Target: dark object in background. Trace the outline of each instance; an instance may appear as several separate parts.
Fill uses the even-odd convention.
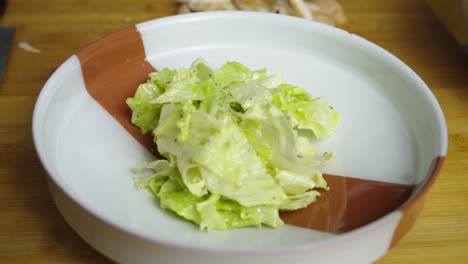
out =
[[[456,40],[464,49],[468,55],[468,0],[453,1],[435,0],[426,0],[428,4],[432,9],[445,26],[450,33]]]
[[[15,31],[15,27],[0,27],[0,85],[3,78],[3,75],[7,64],[9,52],[11,48],[12,43]],[[0,0],[0,19],[5,11],[7,2],[6,0]]]
[[[6,8],[6,0],[0,0],[0,17],[2,16]]]
[[[0,27],[0,85],[3,78],[3,75],[7,64],[9,52],[11,48],[12,42],[14,37],[15,29],[14,27]]]

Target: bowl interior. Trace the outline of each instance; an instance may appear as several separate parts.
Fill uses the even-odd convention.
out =
[[[418,76],[397,59],[382,49],[354,35],[331,27],[294,18],[265,14],[207,13],[203,15],[180,16],[147,22],[111,35],[83,49],[64,63],[53,75],[44,87],[36,106],[34,120],[34,135],[38,152],[52,179],[68,194],[90,212],[109,223],[146,238],[187,246],[232,249],[295,247],[326,240],[368,224],[394,210],[411,195],[414,186],[423,184],[431,174],[434,160],[446,153],[446,136],[444,119],[436,100]],[[315,97],[324,96],[341,114],[342,118],[335,137],[315,143],[318,151],[334,151],[334,159],[322,170],[326,173],[347,181],[333,185],[342,194],[332,193],[320,209],[313,212],[322,216],[321,228],[302,229],[300,223],[304,216],[291,217],[291,224],[275,230],[268,228],[246,228],[225,232],[200,232],[197,227],[159,208],[149,191],[134,188],[131,169],[139,162],[153,160],[154,156],[142,144],[137,130],[128,127],[129,113],[125,105],[125,98],[133,93],[139,83],[145,81],[147,73],[155,69],[187,67],[198,57],[203,57],[215,68],[227,61],[235,60],[254,68],[267,67],[269,71],[281,73],[288,82],[304,87]],[[405,193],[391,194],[388,199],[378,195],[376,199],[395,200],[392,205],[377,203],[369,210],[378,213],[369,219],[361,209],[369,205],[369,191],[353,192],[348,188],[355,180],[361,188],[380,186],[405,189]],[[339,229],[336,225],[342,225],[349,224],[347,229]]]

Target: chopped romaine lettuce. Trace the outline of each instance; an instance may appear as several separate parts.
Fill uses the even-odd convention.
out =
[[[159,153],[167,159],[136,165],[135,174],[145,169],[150,171],[152,175],[134,177],[136,186],[146,186],[157,198],[161,207],[172,211],[182,217],[199,225],[202,230],[225,230],[247,226],[262,226],[278,227],[284,224],[279,216],[279,210],[294,210],[306,207],[317,199],[319,189],[328,189],[320,169],[324,162],[331,158],[331,153],[317,154],[311,144],[311,137],[320,138],[328,137],[334,133],[340,116],[328,103],[313,98],[302,88],[285,83],[279,75],[268,75],[266,69],[253,71],[238,62],[228,62],[215,71],[200,57],[193,62],[190,68],[182,68],[178,70],[166,69],[150,74],[148,82],[139,86],[134,97],[126,100],[132,111],[132,123],[139,127],[144,134],[151,131]],[[309,136],[300,134],[298,130],[310,130]]]

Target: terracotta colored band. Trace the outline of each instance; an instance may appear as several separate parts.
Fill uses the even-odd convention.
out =
[[[419,213],[423,206],[424,199],[429,189],[435,181],[439,173],[445,159],[446,158],[441,156],[434,159],[430,175],[426,182],[421,183],[416,190],[415,195],[402,205],[400,209],[403,214],[403,216],[398,225],[394,233],[390,247],[390,248],[394,247],[399,240],[407,233],[414,223]]]
[[[321,191],[321,196],[313,203],[306,208],[290,212],[282,212],[281,217],[286,224],[303,227],[326,232],[337,233],[347,232],[363,226],[374,221],[396,209],[409,198],[415,186],[374,181],[341,176],[325,175],[324,176],[330,187],[330,191]]]
[[[157,71],[145,60],[145,52],[141,36],[135,27],[129,27],[95,42],[88,46],[80,50],[76,54],[80,60],[86,88],[91,96],[109,113],[136,139],[142,144],[150,147],[149,149],[154,150],[154,147],[152,138],[143,136],[139,129],[131,124],[130,119],[131,114],[129,109],[125,102],[126,98],[133,96],[139,84],[147,81],[149,72]]]

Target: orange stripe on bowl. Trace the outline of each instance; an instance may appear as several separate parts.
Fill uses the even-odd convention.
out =
[[[80,61],[86,88],[91,96],[109,113],[136,139],[142,144],[154,151],[154,146],[152,138],[143,136],[138,128],[132,125],[130,121],[131,112],[125,103],[126,98],[133,96],[139,84],[147,81],[149,72],[157,71],[145,60],[145,52],[141,36],[135,27],[130,27],[103,38],[80,50],[76,54]]]
[[[415,185],[409,185],[381,182],[348,177],[329,175],[323,175],[330,187],[330,191],[321,191],[321,196],[313,203],[306,208],[290,212],[282,212],[281,217],[286,224],[327,232],[336,233],[342,233],[350,231],[363,226],[372,222],[395,210],[410,197],[414,189]]]
[[[424,199],[429,189],[434,183],[442,167],[445,157],[440,156],[434,159],[430,176],[426,182],[422,183],[415,191],[415,195],[402,205],[400,209],[403,215],[394,233],[390,246],[390,248],[394,247],[403,236],[410,230],[423,206]]]

